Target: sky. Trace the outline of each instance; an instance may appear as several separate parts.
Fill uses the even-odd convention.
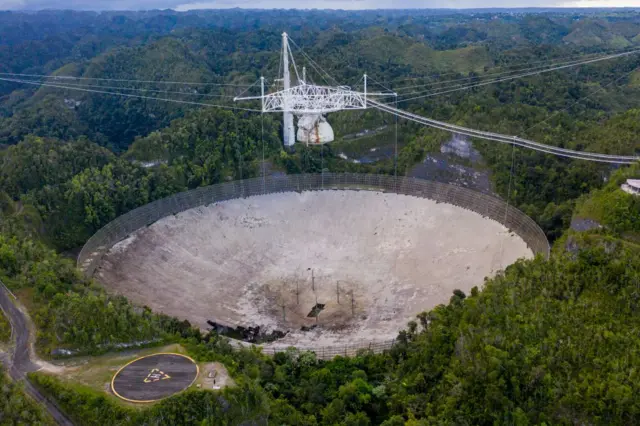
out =
[[[179,11],[184,11],[196,9],[217,9],[238,7],[245,8],[301,8],[301,2],[296,0],[144,0],[0,0],[0,10],[74,9],[79,10],[135,10],[158,9],[173,9]],[[332,9],[349,9],[353,10],[364,9],[425,8],[471,8],[504,7],[512,8],[521,7],[640,7],[640,0],[450,0],[446,2],[439,0],[308,0],[302,3],[303,8]]]

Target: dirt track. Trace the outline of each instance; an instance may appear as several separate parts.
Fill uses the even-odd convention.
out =
[[[291,332],[281,343],[303,346],[342,344],[358,341],[391,339],[418,313],[448,301],[454,289],[468,290],[482,284],[484,277],[522,257],[531,257],[532,253],[521,239],[496,222],[459,207],[410,196],[363,191],[325,191],[273,194],[230,201],[190,210],[161,220],[113,247],[103,261],[98,277],[110,290],[123,294],[136,302],[207,328],[207,320],[234,325],[257,326]],[[301,332],[300,327],[316,325],[316,318],[308,316],[317,302],[325,305],[317,320],[319,327],[312,332]]]

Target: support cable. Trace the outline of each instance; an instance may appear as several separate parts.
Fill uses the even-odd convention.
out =
[[[388,91],[394,96],[397,98],[397,93],[393,90],[391,89],[379,82],[367,75],[368,80]]]
[[[508,232],[509,228],[507,225],[508,214],[508,210],[510,205],[512,185],[514,170],[516,145],[512,145],[512,149],[510,175],[507,197],[505,207],[505,212],[503,224]],[[504,250],[504,240],[508,237],[509,233],[504,237],[506,238],[501,239],[500,260],[500,264],[501,268],[504,268],[503,260]]]
[[[513,67],[527,68],[533,64],[540,64],[565,60],[578,60],[577,58],[584,58],[601,55],[606,55],[618,53],[621,53],[620,49],[588,54],[577,54],[559,58],[553,58],[535,61],[524,61],[511,64],[501,65],[496,65],[487,69],[492,70]],[[419,77],[413,77],[394,79],[383,82],[385,84],[397,83],[397,82],[418,80],[438,78],[449,75],[458,75],[462,72],[452,71],[454,72],[442,73],[436,73]],[[517,71],[516,69],[511,71]]]
[[[524,130],[524,135],[532,129],[541,125],[542,124],[547,122],[557,115],[568,110],[577,104],[585,100],[590,99],[594,95],[602,91],[613,84],[617,85],[619,81],[625,77],[627,77],[636,71],[640,69],[640,65],[630,71],[615,79],[603,86],[600,86],[587,95],[577,99],[572,103],[566,107],[561,109],[554,112],[544,119]]]
[[[250,86],[245,84],[216,83],[196,82],[173,81],[151,80],[120,79],[101,78],[85,77],[81,77],[61,75],[25,74],[17,73],[0,73],[0,76],[21,77],[34,77],[46,79],[63,80],[84,80],[109,81],[148,84],[179,84],[186,85],[219,86],[244,87]]]
[[[396,182],[396,191],[397,189],[397,178],[398,156],[398,122],[399,118],[398,115],[395,115],[395,141],[394,162],[394,174]],[[397,108],[397,94],[396,96],[396,110]]]
[[[405,102],[413,100],[425,98],[453,92],[487,85],[529,76],[537,75],[576,66],[584,65],[625,56],[640,52],[640,48],[633,51],[589,60],[564,65],[537,71],[486,81],[480,83],[432,93],[424,95],[401,99],[400,102]],[[425,93],[425,91],[421,92],[416,92],[416,94],[421,93]]]
[[[315,64],[318,68],[324,72],[326,76],[339,86],[342,85],[326,71],[318,64],[312,59],[306,53],[302,48],[295,43],[295,41],[289,38],[289,39],[294,45],[294,46],[298,48],[302,54],[311,64]]]
[[[327,86],[330,86],[330,84],[321,71],[311,62],[310,63],[306,56],[305,57],[305,58],[309,64],[318,75],[324,82]]]
[[[450,84],[446,86],[429,88],[429,89],[403,93],[401,92],[409,87],[400,88],[398,93],[402,96],[406,96],[424,94],[423,96],[401,99],[401,101],[406,101],[423,98],[430,97],[453,92],[470,89],[476,87],[499,82],[512,80],[518,78],[539,74],[554,70],[548,67],[544,67],[537,72],[529,72],[522,74],[512,75],[505,77],[489,80],[479,81],[475,83],[467,84],[464,83]],[[557,65],[577,66],[583,63],[582,61],[580,62],[567,62],[556,64]],[[433,85],[445,83],[446,81],[416,86],[409,86],[414,88],[433,86]],[[476,78],[480,80],[486,76],[480,77],[471,77],[460,80],[467,80]],[[386,95],[382,97],[387,98],[393,95]],[[537,68],[531,68],[528,70],[532,70]],[[507,74],[511,72],[501,73],[503,74]]]
[[[261,110],[238,107],[200,102],[180,100],[168,98],[151,97],[127,93],[123,93],[79,88],[79,87],[56,84],[43,83],[23,80],[0,78],[0,81],[14,82],[16,83],[58,88],[92,93],[103,94],[133,98],[170,102],[190,105],[194,105],[227,109],[248,111],[257,112]]]
[[[175,94],[187,96],[215,97],[220,98],[233,98],[233,96],[227,95],[218,94],[198,93],[175,91],[161,90],[141,88],[134,88],[118,86],[110,86],[98,85],[82,84],[64,83],[60,84],[68,87],[85,88],[94,88],[114,90],[122,90],[143,92],[154,93]],[[31,80],[22,80],[25,82],[30,82],[36,84],[51,84],[47,82],[44,83],[39,81]]]
[[[253,87],[260,83],[261,81],[262,80],[258,79],[251,85],[246,88],[239,94],[235,96],[236,98],[241,96],[251,89]]]
[[[364,79],[364,76],[359,77],[361,78],[351,87],[357,88]]]
[[[488,132],[476,130],[431,119],[398,109],[386,104],[371,100],[370,104],[374,107],[386,112],[393,114],[397,114],[402,118],[432,127],[472,137],[516,145],[563,157],[615,164],[632,164],[640,161],[640,157],[636,156],[622,156],[581,151],[577,151],[539,143],[515,136],[511,136]]]
[[[409,89],[434,86],[449,83],[472,80],[475,79],[483,79],[488,77],[493,78],[517,72],[537,70],[541,70],[552,67],[570,64],[576,64],[583,61],[564,61],[546,65],[533,67],[529,67],[497,73],[491,73],[455,79],[432,82],[429,83],[411,86],[405,86],[398,89],[399,92]],[[440,90],[452,87],[465,85],[469,83],[459,83],[443,87],[437,87],[431,90]],[[413,92],[403,94],[420,93],[415,91]]]
[[[324,144],[321,144],[321,186],[323,190],[324,188]]]
[[[240,141],[238,126],[238,121],[237,114],[233,114],[234,118],[235,128],[235,134],[236,144],[235,148],[238,161],[239,176],[241,191],[241,196],[244,197],[245,195],[245,188],[243,176],[243,152]]]
[[[295,61],[292,50],[291,49],[289,45],[287,51],[293,65],[296,76],[299,85],[300,79],[300,78]],[[288,44],[288,39],[287,42]]]
[[[281,82],[283,79],[283,75],[281,75],[283,64],[283,51],[281,48],[280,50],[279,67],[277,77],[275,81],[274,79],[275,90],[277,91],[279,90],[277,82],[278,80],[282,79]]]
[[[263,196],[266,192],[265,171],[266,166],[265,161],[265,154],[264,133],[264,112],[261,112],[261,132],[262,154],[262,178]]]

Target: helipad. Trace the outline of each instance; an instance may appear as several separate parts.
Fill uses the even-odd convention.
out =
[[[121,368],[114,376],[111,383],[111,387],[114,394],[123,399],[130,402],[153,402],[168,397],[184,390],[191,386],[198,376],[198,366],[192,359],[184,355],[171,353],[159,353],[135,359]]]

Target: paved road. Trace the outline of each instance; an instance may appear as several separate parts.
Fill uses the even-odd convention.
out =
[[[73,426],[73,424],[62,412],[37,389],[30,383],[26,376],[27,373],[37,371],[40,367],[31,361],[29,347],[29,329],[28,322],[24,314],[15,305],[13,296],[4,285],[0,281],[0,307],[6,314],[12,326],[12,335],[15,339],[15,347],[12,355],[9,359],[5,359],[9,373],[13,380],[18,381],[23,381],[25,391],[32,397],[43,405],[58,424],[65,426]]]

